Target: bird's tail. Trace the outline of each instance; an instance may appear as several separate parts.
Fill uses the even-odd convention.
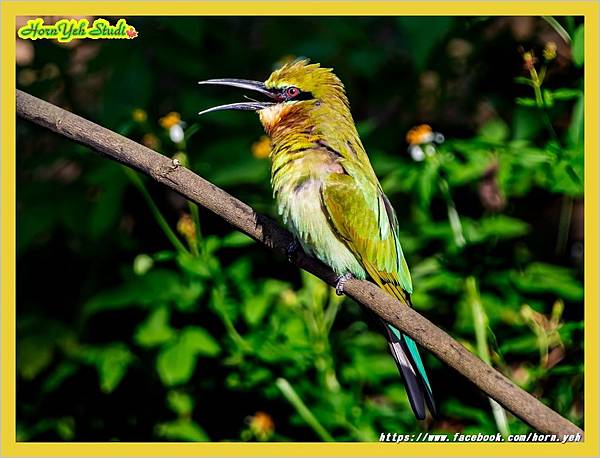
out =
[[[391,352],[396,362],[402,377],[407,393],[410,404],[417,419],[424,420],[426,415],[425,406],[426,403],[433,417],[437,415],[435,404],[431,387],[416,344],[412,338],[402,333],[396,328],[390,324],[382,320],[382,323],[386,331],[387,338]]]

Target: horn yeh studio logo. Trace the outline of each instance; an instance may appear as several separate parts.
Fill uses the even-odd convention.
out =
[[[132,39],[137,37],[138,33],[134,27],[130,25],[123,19],[119,19],[115,25],[111,25],[107,20],[101,18],[94,20],[92,26],[87,19],[62,19],[53,24],[45,24],[43,18],[36,18],[28,21],[27,24],[19,28],[17,33],[20,38],[33,40],[44,39],[53,39],[63,43],[69,42],[74,39]]]

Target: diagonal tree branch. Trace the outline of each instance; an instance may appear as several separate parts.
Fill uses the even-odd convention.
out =
[[[208,209],[260,243],[284,255],[292,239],[291,235],[272,220],[255,212],[249,206],[182,166],[175,166],[172,160],[152,150],[105,128],[17,89],[16,96],[17,114],[23,118],[91,148],[102,155],[138,170],[177,192],[186,198]],[[564,434],[583,434],[582,430],[516,385],[506,377],[471,353],[449,335],[407,305],[390,296],[371,282],[351,279],[344,285],[346,294],[401,330],[462,375],[516,416],[543,434],[556,434],[561,440]],[[328,267],[316,260],[300,253],[293,263],[333,286],[337,277]]]

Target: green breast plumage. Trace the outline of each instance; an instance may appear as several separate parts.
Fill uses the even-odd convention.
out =
[[[344,171],[337,158],[325,148],[317,146],[297,150],[280,151],[273,155],[272,172],[272,182],[273,190],[278,206],[278,210],[285,224],[298,240],[305,252],[315,257],[331,267],[339,275],[350,272],[359,278],[366,278],[366,272],[354,255],[333,230],[324,210],[321,192],[323,183],[330,174],[340,174]]]

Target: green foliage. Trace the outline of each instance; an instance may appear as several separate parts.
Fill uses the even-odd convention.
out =
[[[80,360],[87,364],[94,365],[98,373],[99,385],[102,391],[108,393],[112,392],[118,385],[127,372],[128,367],[134,358],[132,354],[126,346],[122,342],[118,342],[104,346],[88,346],[78,349],[76,353]]]
[[[264,79],[279,60],[304,55],[333,67],[346,85],[357,126],[384,189],[398,213],[401,241],[413,275],[413,306],[515,382],[579,425],[583,425],[583,97],[584,27],[579,18],[536,18],[529,43],[520,43],[503,24],[511,18],[376,17],[270,18],[136,18],[130,19],[141,35],[125,42],[76,43],[70,48],[39,40],[33,43],[34,60],[17,65],[19,87],[43,98],[50,99],[171,157],[267,215],[278,218],[269,187],[269,164],[259,123],[252,114],[227,112],[199,119],[195,113],[229,98],[228,92],[197,89],[196,80],[224,76]],[[213,216],[156,183],[45,131],[18,122],[17,257],[17,438],[35,441],[352,441],[377,440],[381,432],[460,431],[467,433],[527,432],[530,428],[509,414],[505,420],[480,392],[430,355],[422,352],[441,417],[417,425],[380,328],[365,311],[307,273],[303,273]],[[423,122],[429,122],[446,140],[420,144],[422,155],[411,155],[403,139],[408,129]],[[540,40],[539,30],[554,31],[560,65],[552,58],[553,47]],[[175,143],[168,134],[172,122],[184,129],[184,139]],[[531,62],[516,52],[520,45],[534,47]]]
[[[159,376],[163,383],[167,386],[171,386],[188,382],[191,377],[196,364],[196,359],[198,355],[213,357],[217,356],[220,352],[220,348],[218,344],[204,329],[195,327],[185,327],[175,339],[162,347],[157,357],[156,366]]]
[[[573,57],[573,63],[578,67],[582,67],[584,60],[584,24],[578,26],[574,34],[573,39],[572,49]]]

